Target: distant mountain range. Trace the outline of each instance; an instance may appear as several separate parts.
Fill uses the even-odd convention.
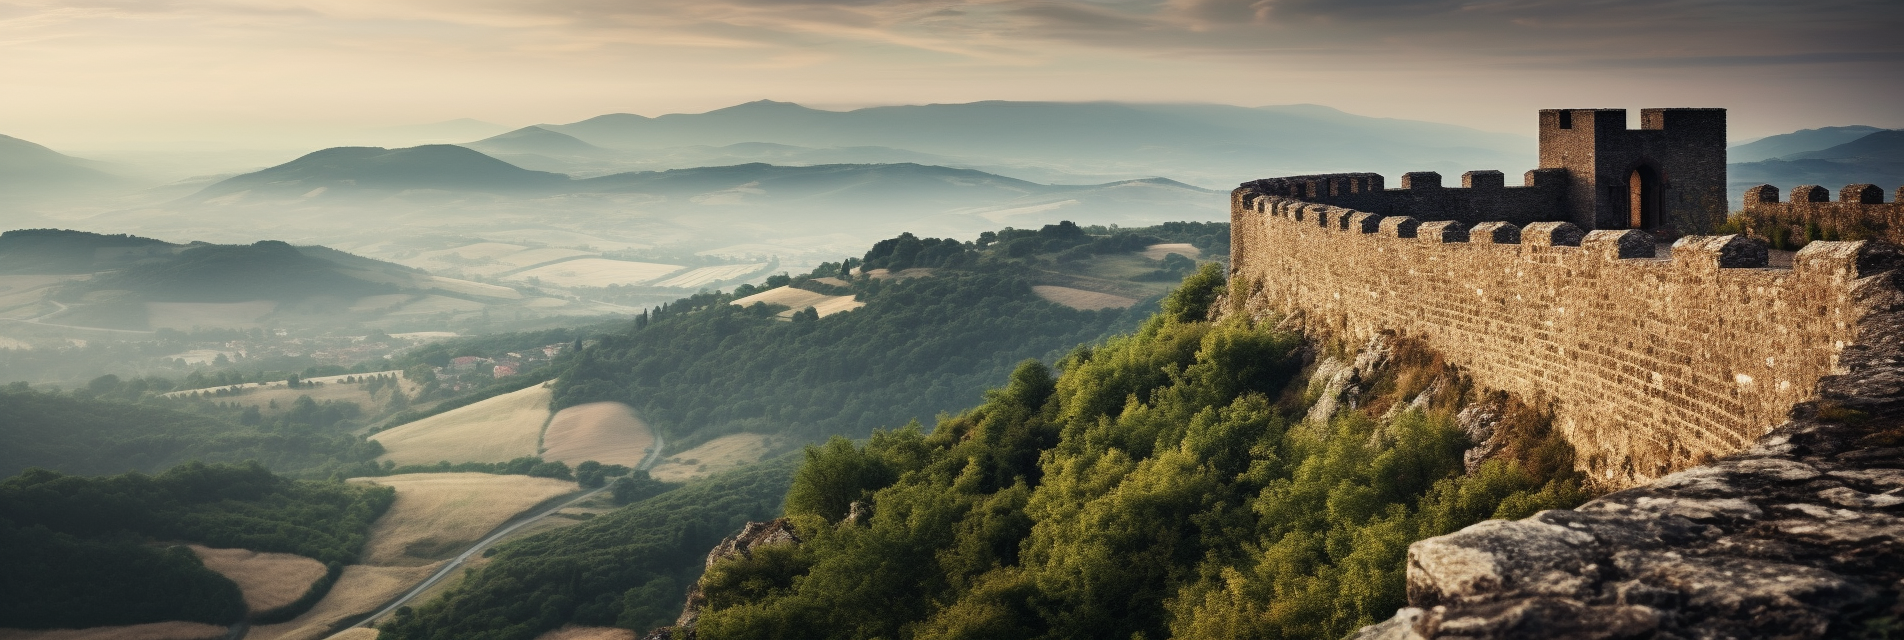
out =
[[[1794,154],[1820,150],[1852,141],[1884,129],[1862,125],[1851,125],[1799,130],[1791,133],[1770,136],[1728,148],[1728,163],[1741,163],[1775,159]]]
[[[904,160],[967,168],[1045,182],[1072,182],[1162,176],[1216,188],[1267,175],[1345,169],[1383,171],[1501,169],[1516,173],[1535,164],[1532,138],[1427,122],[1357,116],[1314,104],[1252,108],[1207,104],[1066,103],[997,101],[869,108],[843,112],[817,110],[791,103],[762,100],[699,114],[672,114],[652,118],[633,114],[610,114],[564,125],[537,125],[540,129],[565,134],[587,144],[615,150],[626,163],[656,163],[670,156],[696,156],[683,149],[714,149],[749,143],[764,143],[831,155],[820,162],[843,163],[891,162],[890,153],[919,154]]]
[[[1834,193],[1847,184],[1869,183],[1879,185],[1887,194],[1887,200],[1894,197],[1897,187],[1904,184],[1904,130],[1887,130],[1868,127],[1832,127],[1787,134],[1792,136],[1807,135],[1779,141],[1778,148],[1788,152],[1780,157],[1728,165],[1729,198],[1735,208],[1741,205],[1743,190],[1759,184],[1771,184],[1780,188],[1784,195],[1798,185],[1814,184],[1825,187]],[[1808,144],[1825,144],[1859,131],[1864,131],[1852,139],[1817,148],[1801,148]]]

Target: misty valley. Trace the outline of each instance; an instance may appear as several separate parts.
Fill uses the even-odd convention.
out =
[[[1894,361],[1870,336],[1888,336],[1894,228],[1754,213],[1747,189],[1904,184],[1904,130],[1836,125],[1741,141],[1714,137],[1711,175],[1676,174],[1674,188],[1535,182],[1555,161],[1553,128],[1539,137],[1296,105],[996,101],[830,110],[765,100],[695,114],[613,115],[513,128],[471,120],[367,131],[334,145],[71,153],[0,135],[0,640],[537,640],[1665,637],[1716,620],[1717,637],[1897,637],[1896,573],[1899,416],[1864,377]],[[1819,332],[1848,331],[1830,354],[1748,358],[1777,374],[1724,370],[1712,401],[1651,359],[1715,368],[1714,348],[1564,340],[1592,314],[1750,303],[1755,295]],[[1792,421],[1766,437],[1693,434],[1731,448],[1720,455],[1654,435],[1592,436],[1557,375],[1512,369],[1563,358],[1643,396],[1738,413],[1782,402]],[[1427,207],[1560,184],[1611,194],[1635,224],[1446,220],[1355,209],[1385,196]],[[1660,228],[1643,215],[1701,178],[1722,186],[1729,201],[1700,203],[1707,228]],[[1723,322],[1620,318],[1628,325],[1779,343]],[[1737,487],[1799,495],[1805,529],[1735,496]],[[1571,281],[1609,282],[1645,270],[1624,300],[1569,298]],[[1657,468],[1610,458],[1594,439],[1678,456]],[[1573,131],[1626,114],[1581,109],[1542,123]],[[1721,575],[1748,575],[1737,602],[1714,604]],[[1823,303],[1797,287],[1826,280],[1846,292]],[[1787,209],[1896,205],[1807,199]],[[1804,379],[1788,371],[1828,360],[1837,372]]]

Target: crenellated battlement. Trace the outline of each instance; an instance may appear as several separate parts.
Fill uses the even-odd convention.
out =
[[[1373,174],[1338,174],[1252,181],[1232,192],[1232,289],[1250,311],[1300,314],[1309,328],[1356,340],[1381,331],[1398,331],[1425,340],[1482,384],[1550,402],[1561,430],[1577,449],[1581,468],[1612,488],[1628,486],[1743,449],[1785,418],[1795,404],[1813,398],[1820,379],[1835,370],[1840,349],[1857,341],[1857,321],[1866,313],[1859,288],[1892,265],[1888,246],[1866,242],[1815,242],[1797,254],[1790,268],[1769,268],[1765,243],[1745,236],[1685,236],[1663,251],[1653,235],[1637,230],[1585,230],[1568,221],[1469,221],[1372,212],[1291,193],[1320,193],[1334,178]]]
[[[1844,185],[1834,202],[1828,189],[1818,185],[1801,185],[1791,190],[1788,201],[1780,202],[1780,189],[1767,183],[1746,189],[1743,208],[1754,233],[1770,237],[1773,229],[1793,239],[1792,244],[1821,239],[1881,239],[1894,244],[1904,243],[1904,186],[1899,187],[1892,202],[1885,202],[1883,189],[1871,183]]]
[[[1550,220],[1563,220],[1563,205],[1566,194],[1567,172],[1563,169],[1536,169],[1524,173],[1522,186],[1506,186],[1503,172],[1495,170],[1470,171],[1462,175],[1460,187],[1444,187],[1442,176],[1436,172],[1411,172],[1402,175],[1399,189],[1384,189],[1385,177],[1374,173],[1343,173],[1273,178],[1249,183],[1261,192],[1357,209],[1383,215],[1411,214],[1474,223],[1497,220],[1522,224]]]

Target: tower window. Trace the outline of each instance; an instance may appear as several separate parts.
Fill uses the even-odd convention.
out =
[[[1558,113],[1558,128],[1563,129],[1572,129],[1572,112],[1569,110],[1563,110]]]

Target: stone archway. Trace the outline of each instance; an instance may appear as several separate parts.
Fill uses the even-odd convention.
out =
[[[1633,169],[1628,175],[1627,228],[1649,230],[1659,227],[1662,223],[1660,218],[1662,182],[1658,171],[1649,164],[1641,164]]]

